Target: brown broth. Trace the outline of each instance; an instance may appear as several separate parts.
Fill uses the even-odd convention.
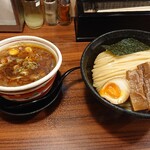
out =
[[[12,46],[4,50],[0,51],[0,86],[7,86],[9,87],[20,86],[31,83],[40,79],[48,74],[56,65],[56,59],[54,55],[49,51],[45,48],[41,46],[34,44],[29,44],[25,43],[20,45],[14,46]]]

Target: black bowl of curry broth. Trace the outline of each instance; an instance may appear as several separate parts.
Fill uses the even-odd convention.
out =
[[[116,112],[124,113],[131,116],[135,117],[144,118],[150,118],[150,112],[149,114],[148,110],[138,111],[133,111],[132,109],[130,110],[125,108],[120,105],[113,104],[104,98],[100,96],[100,95],[96,89],[93,85],[93,80],[92,71],[94,64],[94,62],[98,55],[106,50],[102,45],[111,45],[120,41],[124,39],[131,38],[137,39],[138,40],[149,46],[150,46],[150,33],[145,31],[128,29],[123,29],[125,30],[118,30],[107,33],[100,36],[90,43],[85,49],[82,55],[80,64],[81,66],[81,73],[86,86],[93,95],[95,98],[97,100],[108,107],[108,108],[118,111]],[[101,74],[101,72],[98,73]],[[104,60],[106,59],[105,57]],[[130,69],[130,64],[129,67]]]
[[[1,47],[0,56],[1,60],[0,65],[0,92],[1,96],[9,100],[19,101],[23,101],[32,100],[42,96],[46,94],[50,89],[55,79],[56,74],[60,67],[62,62],[62,56],[58,48],[52,43],[44,39],[38,37],[32,36],[18,36],[10,38],[0,41],[0,49]]]

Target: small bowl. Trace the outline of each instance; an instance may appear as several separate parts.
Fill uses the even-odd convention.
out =
[[[122,113],[129,114],[129,115],[144,118],[150,118],[150,113],[146,112],[138,112],[127,110],[119,106],[113,104],[109,102],[105,99],[101,97],[93,86],[92,74],[91,70],[93,69],[94,61],[99,53],[103,52],[105,50],[103,49],[102,49],[101,45],[108,44],[112,44],[117,42],[121,40],[121,39],[130,38],[135,38],[149,45],[150,45],[150,33],[145,31],[128,29],[123,29],[125,30],[118,30],[107,33],[100,36],[90,43],[85,49],[82,55],[80,64],[81,66],[81,71],[82,77],[86,85],[89,90],[97,100],[105,105],[110,108],[117,111]]]
[[[44,46],[47,50],[49,50],[55,56],[56,60],[56,66],[54,67],[52,71],[50,71],[47,75],[40,79],[31,83],[25,85],[13,87],[0,86],[0,96],[4,97],[5,99],[13,101],[17,101],[22,102],[36,99],[45,95],[49,91],[52,86],[56,76],[57,72],[59,69],[61,65],[62,61],[62,56],[60,50],[52,43],[42,38],[41,38],[34,36],[17,36],[9,38],[0,41],[0,50],[2,50],[8,47],[8,46],[22,42],[30,42],[35,43],[38,45]]]

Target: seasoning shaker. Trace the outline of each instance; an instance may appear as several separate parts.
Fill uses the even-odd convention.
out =
[[[26,23],[29,28],[34,29],[40,28],[43,24],[44,20],[43,14],[41,6],[41,4],[40,0],[23,0],[24,14],[25,23]]]
[[[45,20],[48,25],[56,25],[57,23],[57,0],[44,0],[44,6]]]
[[[60,25],[67,25],[71,23],[71,18],[70,13],[71,5],[70,0],[58,0],[58,20]]]

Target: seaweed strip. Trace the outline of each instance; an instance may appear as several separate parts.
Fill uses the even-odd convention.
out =
[[[141,51],[149,50],[150,48],[150,46],[147,45],[142,42],[140,42],[140,41],[133,38],[128,38],[124,39],[114,44],[110,45],[103,45],[101,46],[107,50],[107,51],[111,51],[114,55],[118,55],[119,56],[133,53]]]

